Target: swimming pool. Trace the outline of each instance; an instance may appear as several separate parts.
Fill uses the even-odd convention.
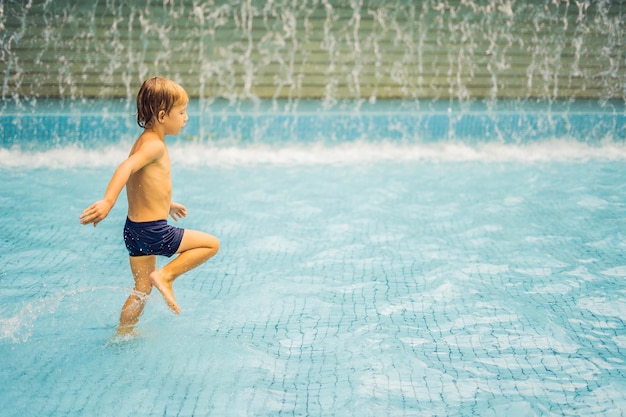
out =
[[[118,102],[99,102],[106,116],[93,116],[87,104],[80,110],[52,106],[43,113],[4,113],[0,171],[2,214],[0,221],[0,399],[6,416],[122,416],[419,416],[428,415],[497,416],[624,415],[626,408],[626,261],[624,253],[626,222],[624,110],[530,109],[498,112],[433,105],[416,111],[386,108],[384,102],[358,111],[323,112],[304,103],[295,111],[219,108],[208,119],[199,104],[181,138],[170,141],[175,199],[186,204],[190,215],[181,225],[214,233],[223,243],[218,257],[178,280],[175,287],[182,314],[173,317],[158,294],[152,296],[138,327],[140,335],[129,343],[112,340],[120,307],[132,285],[121,235],[126,206],[122,200],[96,230],[78,224],[78,213],[102,192],[115,165],[123,158],[136,132],[131,112]],[[28,135],[11,143],[9,129],[16,126]]]

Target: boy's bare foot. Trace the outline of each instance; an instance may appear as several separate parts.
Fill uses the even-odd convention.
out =
[[[173,291],[172,286],[172,282],[166,280],[161,277],[158,270],[152,272],[149,277],[151,282],[161,293],[166,302],[175,314],[180,314],[180,309],[178,305],[175,300]]]

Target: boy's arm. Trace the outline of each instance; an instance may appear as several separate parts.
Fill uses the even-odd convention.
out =
[[[106,217],[116,202],[118,197],[131,175],[157,159],[163,155],[165,145],[158,141],[148,141],[142,145],[139,149],[120,165],[116,170],[108,185],[103,199],[96,202],[84,210],[80,217],[81,224],[88,224],[93,223],[94,227]]]
[[[186,207],[179,203],[173,202],[170,203],[170,208],[169,213],[172,218],[176,221],[181,218],[186,217],[187,213],[186,211]]]

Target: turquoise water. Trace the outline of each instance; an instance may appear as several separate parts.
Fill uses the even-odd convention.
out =
[[[626,223],[626,149],[619,128],[582,140],[565,135],[510,141],[477,137],[444,139],[411,137],[370,139],[362,135],[341,141],[344,124],[336,124],[333,139],[263,141],[264,130],[232,125],[233,131],[253,130],[256,140],[246,140],[191,124],[180,139],[169,140],[173,166],[174,198],[187,206],[189,214],[181,226],[208,231],[219,237],[223,248],[213,260],[180,278],[174,285],[182,315],[172,315],[157,292],[151,296],[134,340],[122,342],[113,338],[120,308],[132,285],[121,234],[126,211],[123,199],[96,229],[78,224],[81,209],[101,196],[116,164],[123,159],[136,132],[130,118],[122,123],[129,131],[118,139],[80,144],[89,134],[55,144],[4,145],[0,150],[0,364],[0,398],[5,416],[484,416],[618,416],[626,414],[626,260],[624,256]],[[488,113],[476,113],[478,122],[494,119]],[[274,129],[278,119],[269,118],[262,124]]]

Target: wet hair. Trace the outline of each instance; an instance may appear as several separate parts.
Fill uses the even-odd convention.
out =
[[[188,103],[188,96],[185,90],[177,83],[171,80],[160,77],[154,77],[144,81],[137,95],[137,122],[140,127],[145,128],[149,128],[153,126],[161,110],[168,114],[174,106]]]

